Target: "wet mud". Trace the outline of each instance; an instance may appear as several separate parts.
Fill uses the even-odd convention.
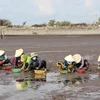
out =
[[[16,99],[23,100],[99,100],[100,98],[100,77],[97,70],[97,59],[100,53],[99,49],[100,47],[100,36],[98,35],[94,35],[88,36],[90,35],[82,36],[78,35],[74,36],[59,36],[53,35],[55,36],[49,35],[51,36],[5,36],[4,39],[0,39],[0,48],[5,50],[7,55],[10,57],[14,56],[15,52],[16,49],[23,48],[25,53],[28,54],[32,52],[37,52],[39,55],[41,59],[45,59],[47,62],[47,66],[48,72],[43,76],[36,76],[32,73],[27,72],[17,73],[12,73],[12,71],[10,71],[0,70],[0,91],[1,89],[0,96],[0,100],[18,100]],[[62,61],[65,56],[70,54],[74,54],[77,53],[81,54],[84,58],[88,59],[90,66],[89,70],[85,73],[83,74],[76,73],[78,72],[71,74],[72,73],[66,74],[61,74],[56,66],[56,62],[61,61]],[[23,88],[19,88],[22,83],[23,85],[24,83]]]

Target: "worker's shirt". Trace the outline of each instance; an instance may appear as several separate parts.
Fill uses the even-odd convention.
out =
[[[3,54],[5,55],[0,56],[0,61],[5,61],[7,59],[7,55]]]

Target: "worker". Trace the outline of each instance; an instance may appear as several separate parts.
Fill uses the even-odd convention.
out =
[[[21,68],[23,64],[21,61],[21,55],[25,54],[24,53],[22,48],[18,49],[15,51],[15,57],[12,57],[10,61],[13,66],[13,67],[17,68]]]
[[[41,60],[37,53],[33,52],[32,52],[30,56],[31,56],[30,62],[29,65],[29,70],[33,70],[37,69],[38,70],[42,69],[46,69],[46,61],[45,60]]]
[[[75,72],[76,68],[75,65],[75,61],[72,55],[71,54],[65,57],[63,62],[60,63],[60,62],[57,63],[57,67],[58,66],[60,70],[66,70],[70,73],[71,73]]]
[[[79,69],[83,69],[87,70],[89,68],[89,64],[87,59],[85,59],[79,54],[74,54],[73,57],[75,61],[76,65],[76,68]]]
[[[10,61],[7,55],[6,55],[4,50],[0,50],[0,66],[3,66],[5,64],[9,64],[10,62]]]
[[[97,70],[98,68],[98,73],[100,76],[100,54],[97,61],[98,63],[98,67]]]
[[[21,70],[22,71],[29,71],[29,65],[31,57],[25,54],[24,54],[22,55],[21,56],[21,62],[23,62],[23,64]]]

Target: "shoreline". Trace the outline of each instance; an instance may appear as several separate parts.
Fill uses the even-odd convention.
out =
[[[3,35],[7,36],[6,35],[8,36],[11,35],[13,36],[22,35],[100,35],[100,29],[40,29],[26,30],[19,30],[21,29],[16,30],[12,29],[14,30],[8,29],[10,30],[5,30]]]

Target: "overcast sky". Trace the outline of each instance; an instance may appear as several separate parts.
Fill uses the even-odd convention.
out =
[[[22,25],[22,24],[25,20],[27,23],[27,25],[38,24],[44,23],[48,23],[49,20],[54,19],[57,21],[62,21],[64,20],[69,21],[74,23],[78,23],[82,22],[91,23],[95,21],[99,18],[100,14],[100,0],[0,0],[0,19],[7,19],[11,21],[13,25],[14,24],[18,24]]]

